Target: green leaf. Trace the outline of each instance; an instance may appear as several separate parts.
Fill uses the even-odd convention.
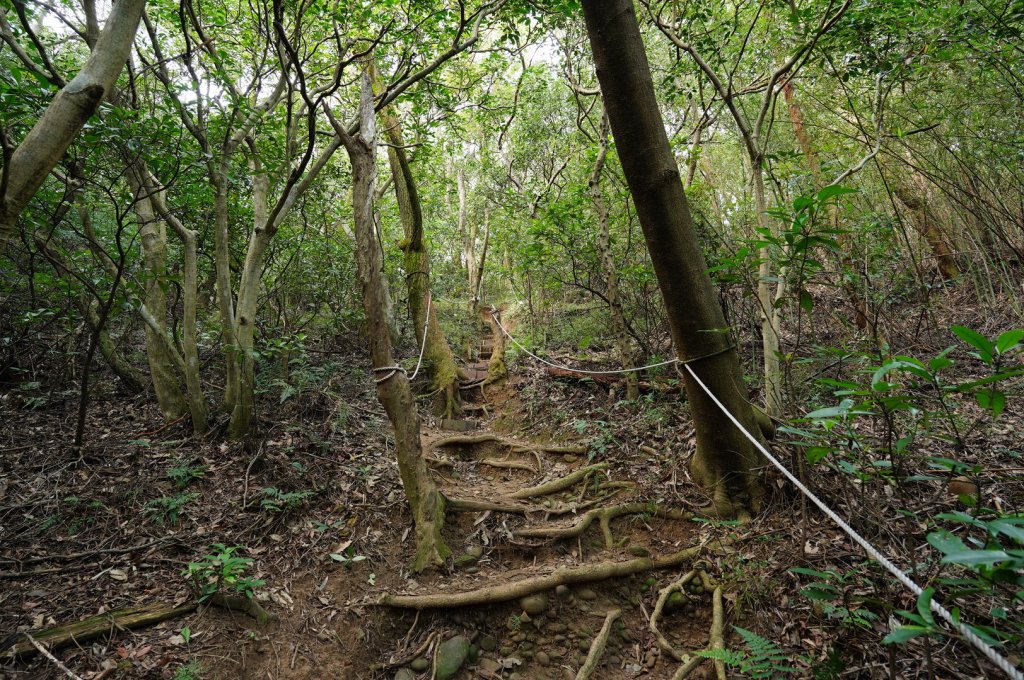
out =
[[[912,639],[929,633],[929,629],[922,626],[900,626],[889,633],[883,640],[883,644],[902,644]]]
[[[942,563],[949,564],[958,564],[964,566],[971,566],[994,565],[1011,559],[1011,556],[1004,551],[1000,550],[969,550],[960,552],[948,554],[941,560]]]
[[[812,311],[814,304],[813,299],[807,290],[801,290],[800,293],[799,304],[801,308],[808,312]]]
[[[934,627],[934,619],[931,610],[931,604],[934,594],[934,587],[928,587],[918,596],[917,603],[917,610],[922,619],[930,625]]]
[[[955,325],[951,327],[951,331],[964,342],[977,349],[981,359],[987,363],[991,363],[993,358],[994,347],[990,341],[978,332],[963,326]]]
[[[1024,329],[1015,329],[1003,333],[999,335],[995,343],[996,351],[1000,354],[1004,354],[1020,345],[1022,339],[1024,339]]]
[[[831,198],[847,194],[858,193],[857,189],[846,187],[839,185],[830,185],[823,188],[818,192],[816,197],[819,202],[825,201]]]
[[[946,530],[940,530],[928,534],[927,539],[928,543],[941,552],[946,555],[963,553],[970,551],[959,537]]]

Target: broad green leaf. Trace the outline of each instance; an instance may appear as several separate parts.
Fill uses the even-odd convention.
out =
[[[1015,329],[1003,333],[999,335],[996,341],[996,351],[1001,354],[1008,352],[1020,345],[1021,340],[1024,339],[1024,329]]]
[[[922,619],[930,625],[934,626],[934,619],[931,610],[931,602],[934,596],[934,588],[928,587],[918,596],[917,603],[917,610]]]
[[[902,644],[912,639],[929,633],[929,629],[922,626],[902,626],[890,632],[883,640],[883,644]]]
[[[991,363],[993,358],[994,347],[990,341],[978,332],[963,326],[955,325],[951,327],[951,331],[966,343],[978,350],[979,357],[987,363]]]
[[[817,201],[822,202],[831,198],[847,194],[858,193],[857,189],[846,187],[839,185],[830,185],[822,188],[817,194]]]
[[[940,562],[947,564],[958,564],[964,566],[973,566],[992,565],[1009,560],[1012,557],[1004,551],[1000,550],[970,550],[966,551],[947,554]]]

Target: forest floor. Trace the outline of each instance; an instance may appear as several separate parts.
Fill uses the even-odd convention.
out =
[[[423,443],[441,490],[452,499],[444,534],[454,556],[445,570],[411,575],[412,527],[398,476],[389,424],[376,398],[362,352],[354,342],[350,351],[291,376],[292,391],[264,394],[261,438],[242,443],[190,438],[183,422],[164,426],[146,395],[125,395],[110,381],[100,381],[89,413],[87,449],[79,453],[66,446],[76,406],[76,390],[41,395],[31,409],[7,392],[0,403],[0,596],[0,638],[142,605],[179,606],[195,599],[181,570],[228,545],[251,561],[251,576],[262,580],[255,597],[274,618],[264,626],[241,612],[205,606],[143,629],[117,630],[58,652],[59,661],[83,679],[116,678],[428,678],[440,644],[463,635],[473,647],[455,678],[552,679],[575,678],[610,611],[620,610],[593,678],[672,678],[681,665],[661,647],[649,625],[661,590],[698,566],[708,578],[693,578],[684,601],[656,619],[667,644],[684,655],[708,647],[712,618],[712,587],[721,584],[727,623],[754,630],[788,652],[799,676],[867,677],[923,677],[923,642],[898,649],[899,659],[879,644],[888,621],[838,622],[798,594],[803,581],[790,567],[874,572],[875,587],[850,586],[851,596],[913,611],[915,598],[879,577],[850,539],[805,507],[775,475],[766,475],[766,510],[747,526],[701,518],[705,497],[684,472],[693,448],[692,428],[676,394],[656,390],[629,404],[595,382],[554,378],[526,363],[515,363],[508,382],[463,390],[473,422],[424,418]],[[555,589],[551,581],[533,597],[493,597],[489,604],[418,611],[379,605],[381,595],[449,595],[482,588],[503,589],[519,580],[611,563],[640,565],[634,574],[611,578],[571,577]],[[934,677],[980,677],[974,659],[946,640],[928,643]],[[37,656],[0,660],[0,679],[65,677],[54,661]],[[598,521],[580,534],[547,539],[536,534],[577,522],[588,510],[633,504],[603,532]],[[541,496],[524,490],[577,472],[578,480],[561,491]],[[921,502],[934,509],[956,506],[939,483]],[[697,554],[662,570],[643,566],[693,546]],[[724,643],[742,649],[742,638],[727,624]],[[689,677],[714,677],[711,660]],[[898,532],[874,537],[900,548]],[[477,363],[470,372],[481,377],[486,364]],[[1012,426],[1002,436],[1014,447]],[[469,510],[473,501],[495,508]]]

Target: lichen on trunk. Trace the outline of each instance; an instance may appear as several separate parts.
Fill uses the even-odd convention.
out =
[[[391,334],[385,311],[381,253],[374,235],[373,208],[372,202],[375,173],[375,132],[372,91],[369,74],[364,71],[360,107],[360,129],[357,135],[350,134],[339,124],[334,125],[348,153],[352,167],[352,199],[356,241],[356,259],[367,325],[369,348],[376,381],[378,398],[385,410],[394,429],[397,460],[401,480],[412,511],[417,546],[411,565],[415,572],[429,567],[442,565],[451,552],[442,539],[441,532],[444,522],[445,500],[428,473],[420,442],[420,421],[410,384],[404,370],[389,368],[395,366],[391,343]]]

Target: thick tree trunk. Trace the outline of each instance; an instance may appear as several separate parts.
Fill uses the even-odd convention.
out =
[[[608,140],[609,129],[606,115],[602,117],[599,152],[593,168],[589,183],[592,204],[598,221],[598,231],[597,246],[601,259],[606,281],[606,296],[611,318],[614,342],[623,368],[631,368],[633,364],[633,354],[620,299],[617,268],[611,250],[609,212],[600,188],[600,182],[609,147]],[[638,375],[634,372],[624,374],[628,400],[636,400],[640,396]]]
[[[583,0],[583,7],[599,80],[622,166],[634,200],[666,308],[678,358],[692,361],[692,368],[723,403],[752,433],[758,432],[754,415],[742,389],[742,378],[737,354],[733,348],[723,314],[715,296],[693,224],[676,162],[671,152],[655,94],[647,58],[631,0]],[[694,478],[712,492],[714,508],[721,515],[741,514],[757,507],[761,493],[754,472],[758,454],[684,370],[683,375],[695,427],[697,448],[691,468]]]
[[[455,362],[450,346],[437,320],[436,308],[430,303],[431,262],[424,238],[422,208],[416,183],[404,148],[400,123],[392,105],[381,110],[380,116],[389,142],[388,155],[404,237],[401,247],[403,251],[410,313],[414,325],[418,348],[422,345],[424,365],[431,377],[432,390],[437,392],[438,411],[448,419],[460,413],[459,379],[465,376]]]
[[[356,258],[368,330],[369,349],[377,385],[378,398],[393,425],[400,477],[412,511],[416,537],[416,552],[412,561],[413,571],[420,571],[427,567],[442,565],[451,552],[441,537],[445,507],[444,497],[436,487],[427,469],[420,442],[420,422],[410,384],[404,371],[387,369],[395,365],[391,342],[391,334],[386,315],[381,253],[375,237],[372,200],[375,171],[375,138],[372,88],[368,74],[364,74],[360,110],[360,130],[357,136],[343,134],[342,139],[352,164],[352,195],[356,242]]]
[[[167,297],[161,282],[166,280],[166,258],[167,244],[165,223],[155,217],[150,199],[143,192],[137,192],[135,210],[140,222],[140,241],[146,275],[145,284],[145,306],[159,325],[159,330],[146,325],[146,353],[157,403],[165,420],[172,421],[182,416],[187,410],[186,400],[175,375],[172,357],[165,346],[163,337],[166,333]]]
[[[36,124],[13,153],[3,169],[2,194],[0,198],[0,252],[5,248],[21,212],[66,151],[80,130],[114,86],[129,55],[146,0],[117,0],[89,59],[78,75],[59,92]]]

